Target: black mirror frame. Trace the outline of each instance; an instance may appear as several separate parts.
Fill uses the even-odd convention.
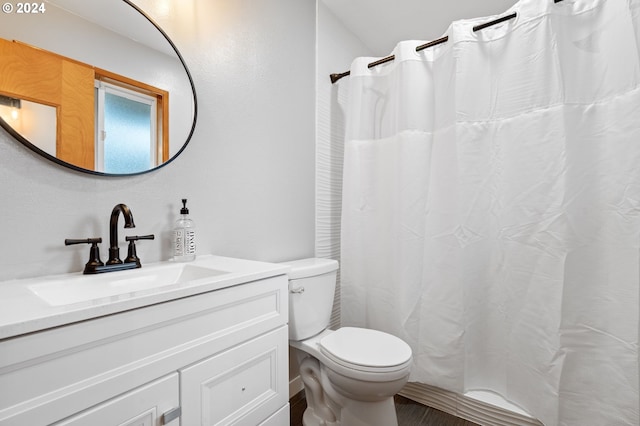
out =
[[[195,87],[191,74],[182,56],[173,42],[159,25],[143,11],[129,0],[121,0],[130,6],[150,22],[163,36],[171,46],[177,55],[187,75],[192,90],[193,98],[193,120],[191,128],[185,141],[178,152],[165,162],[155,167],[143,171],[131,173],[106,173],[87,169],[79,167],[61,160],[39,148],[30,142],[14,129],[4,120],[0,116],[0,126],[18,141],[31,150],[53,162],[76,171],[94,175],[103,176],[122,177],[139,175],[151,172],[159,169],[169,164],[182,153],[190,141],[194,133],[198,114],[197,99]]]

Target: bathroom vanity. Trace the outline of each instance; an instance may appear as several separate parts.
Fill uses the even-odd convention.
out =
[[[187,426],[225,424],[277,426],[289,424],[288,389],[288,337],[287,266],[213,256],[202,256],[187,264],[158,263],[135,270],[92,276],[73,274],[0,283],[0,426],[73,425],[156,425]]]

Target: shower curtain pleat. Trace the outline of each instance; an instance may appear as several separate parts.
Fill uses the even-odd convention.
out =
[[[494,391],[548,425],[640,425],[638,360],[640,260],[640,0],[565,0],[557,4],[550,0],[522,0],[504,14],[517,10],[518,18],[475,33],[471,28],[487,18],[454,22],[448,30],[449,42],[420,52],[414,49],[425,41],[407,41],[397,44],[394,62],[369,69],[366,65],[377,58],[356,58],[351,68],[345,143],[341,248],[342,280],[342,324],[369,327],[391,332],[409,342],[415,355],[411,379],[460,393],[478,389]]]

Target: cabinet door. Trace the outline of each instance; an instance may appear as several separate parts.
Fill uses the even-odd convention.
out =
[[[288,328],[284,326],[275,330],[200,362],[181,371],[182,413],[182,425],[200,425],[204,426],[223,425],[239,425],[254,426],[259,424],[288,403]]]
[[[275,413],[262,423],[258,426],[286,426],[290,425],[290,406],[287,402],[287,404]]]
[[[162,425],[179,426],[179,417],[163,424],[163,414],[179,407],[179,380],[177,372],[143,386],[55,424],[53,426],[157,426]]]

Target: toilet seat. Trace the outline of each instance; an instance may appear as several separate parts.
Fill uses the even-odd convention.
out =
[[[411,348],[402,340],[390,334],[375,330],[351,327],[343,327],[323,337],[318,343],[319,348],[323,355],[335,363],[345,368],[364,372],[377,373],[392,372],[406,369],[412,358]]]

